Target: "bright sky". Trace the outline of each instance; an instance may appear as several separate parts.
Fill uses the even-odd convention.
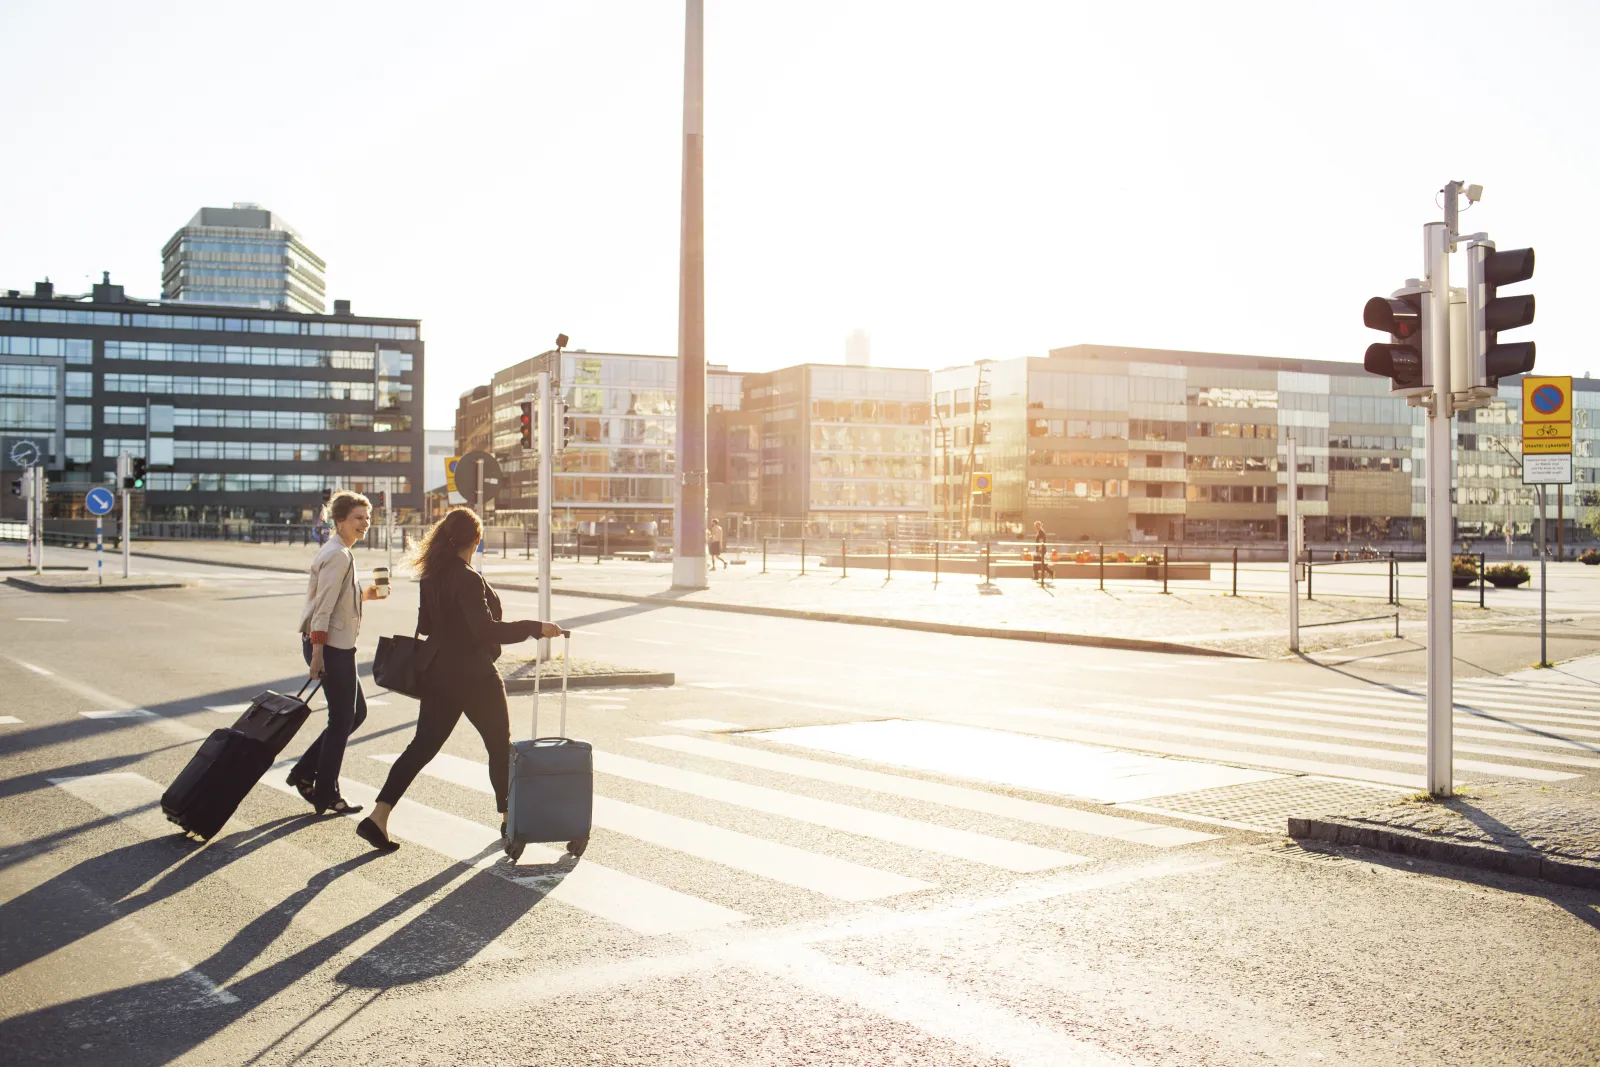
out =
[[[1538,252],[1536,324],[1507,339],[1536,339],[1541,372],[1581,374],[1594,363],[1595,221],[1600,181],[1600,4],[963,3],[910,0],[706,0],[706,185],[708,358],[747,371],[842,358],[847,333],[867,329],[876,365],[936,367],[1087,342],[1356,361],[1377,336],[1360,325],[1361,304],[1421,273],[1421,231],[1443,181],[1460,177],[1487,189],[1462,226]],[[0,287],[25,289],[48,274],[66,292],[81,292],[106,269],[135,296],[159,296],[161,245],[202,206],[254,200],[288,218],[329,265],[329,296],[352,299],[357,313],[421,317],[428,347],[427,424],[451,426],[457,394],[568,332],[576,348],[670,354],[676,350],[683,4],[667,0],[628,2],[116,3],[0,4],[0,97],[6,101],[6,165],[0,168]]]

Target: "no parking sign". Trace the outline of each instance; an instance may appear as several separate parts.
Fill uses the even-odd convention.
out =
[[[1523,431],[1523,484],[1570,484],[1572,480],[1573,423],[1572,414],[1572,378],[1568,376],[1529,376],[1522,379],[1523,395],[1522,413]]]

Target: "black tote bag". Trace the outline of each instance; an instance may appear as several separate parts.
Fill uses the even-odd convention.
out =
[[[377,684],[390,691],[415,698],[420,698],[421,677],[434,656],[429,641],[417,639],[421,625],[411,636],[397,635],[390,637],[380,637],[373,664],[373,677]]]

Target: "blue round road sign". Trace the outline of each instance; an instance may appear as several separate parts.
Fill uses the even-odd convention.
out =
[[[1562,390],[1552,385],[1542,385],[1534,391],[1531,401],[1534,408],[1544,414],[1552,414],[1561,408],[1564,399]]]
[[[112,511],[115,505],[115,495],[109,490],[102,487],[96,487],[87,493],[85,499],[85,506],[90,513],[97,516],[102,516]]]

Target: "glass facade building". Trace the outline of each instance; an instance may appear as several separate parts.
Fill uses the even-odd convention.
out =
[[[1053,350],[1048,357],[990,361],[934,373],[934,511],[957,524],[970,506],[974,532],[1017,533],[1039,520],[1057,538],[1086,541],[1238,541],[1283,538],[1287,505],[1282,453],[1288,435],[1297,440],[1299,502],[1310,542],[1355,543],[1422,539],[1424,507],[1423,412],[1388,394],[1388,383],[1352,364],[1085,345]],[[1458,418],[1458,532],[1465,537],[1527,536],[1535,516],[1533,488],[1522,486],[1516,463],[1490,437],[1520,453],[1520,384],[1508,379],[1491,405]],[[1575,382],[1575,482],[1562,497],[1569,541],[1585,508],[1598,506],[1593,436],[1600,382]],[[990,494],[969,494],[972,473],[989,473],[994,486]]]
[[[49,283],[41,283],[30,298],[12,289],[0,298],[0,445],[20,437],[43,442],[51,472],[51,518],[83,519],[82,495],[91,487],[113,483],[117,455],[123,451],[148,459],[149,476],[138,514],[142,519],[203,522],[242,520],[297,522],[311,517],[325,489],[344,487],[371,492],[395,485],[397,510],[419,509],[424,455],[422,432],[424,349],[417,320],[320,316],[132,301],[107,280],[88,298],[57,298]]]
[[[558,353],[550,351],[495,373],[490,385],[492,450],[503,470],[502,486],[494,507],[497,521],[532,525],[537,508],[536,453],[523,451],[520,441],[520,404],[533,396],[537,374],[549,369],[566,404],[566,443],[554,467],[552,504],[559,524],[608,520],[639,525],[655,524],[662,537],[670,533],[676,481],[676,361],[674,357],[577,351]],[[707,410],[738,410],[741,401],[740,376],[718,365],[707,368]]]
[[[803,519],[817,533],[883,533],[886,523],[902,518],[924,520],[930,515],[931,486],[930,371],[807,364],[744,378],[744,406],[754,419],[759,418],[760,448],[759,512],[764,518]]]
[[[162,299],[281,310],[321,315],[325,310],[325,262],[308,248],[298,233],[279,216],[255,204],[237,203],[231,208],[202,208],[187,225],[176,232],[163,249]]]

